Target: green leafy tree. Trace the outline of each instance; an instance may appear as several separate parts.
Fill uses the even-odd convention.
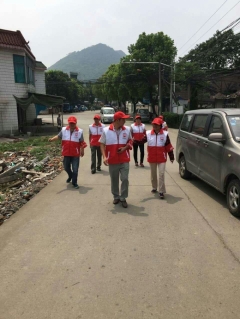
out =
[[[53,71],[51,70],[45,73],[46,86],[46,90],[47,94],[54,95],[56,95],[65,97],[68,102],[72,104],[77,104],[80,98],[80,97],[83,93],[83,88],[79,81],[72,79],[69,78],[68,74],[65,73],[61,71]]]
[[[206,69],[212,70],[217,69],[232,68],[236,68],[240,66],[240,54],[239,50],[240,44],[240,34],[234,34],[233,30],[229,30],[224,32],[217,31],[211,38],[206,41],[199,44],[186,55],[180,59],[180,62],[191,62],[198,63],[201,68]]]
[[[180,61],[176,65],[176,80],[179,84],[180,90],[188,87],[190,94],[190,109],[196,109],[203,99],[209,97],[209,95],[214,93],[216,89],[210,80],[211,74],[218,72],[224,72],[240,66],[240,55],[239,51],[240,39],[240,34],[234,34],[233,30],[229,30],[223,33],[218,31],[208,40],[198,45],[187,54],[178,60]]]

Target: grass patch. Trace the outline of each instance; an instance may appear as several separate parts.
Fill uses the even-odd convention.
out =
[[[60,141],[48,142],[49,137],[30,137],[29,139],[14,142],[4,143],[0,143],[0,155],[2,156],[4,152],[8,151],[9,152],[18,152],[20,151],[25,152],[29,152],[32,156],[36,157],[39,161],[49,155],[50,156],[59,156],[61,153]]]

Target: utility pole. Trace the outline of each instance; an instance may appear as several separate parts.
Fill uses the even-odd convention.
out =
[[[158,93],[158,116],[161,115],[162,109],[162,99],[161,84],[161,62],[159,62],[159,83],[158,90],[159,88]]]
[[[159,113],[157,114],[160,115],[162,111],[162,86],[161,88],[162,81],[161,66],[163,65],[169,67],[173,67],[170,65],[168,65],[161,62],[145,62],[135,61],[131,61],[129,62],[120,62],[123,64],[158,64],[159,66],[159,75],[158,92],[158,111],[155,113]]]
[[[171,73],[170,88],[170,110],[168,111],[172,112],[172,107],[173,93],[173,64],[171,64]]]

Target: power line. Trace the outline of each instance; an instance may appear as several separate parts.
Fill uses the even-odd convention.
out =
[[[227,0],[216,10],[206,22],[199,28],[189,40],[185,43],[184,44],[179,50],[179,51],[193,38],[206,24],[221,8],[228,0]]]
[[[232,29],[240,23],[240,18],[239,18],[235,20],[222,30],[221,32],[223,32],[230,28],[231,29]]]
[[[238,1],[227,13],[223,16],[209,29],[192,45],[186,50],[183,52],[183,54],[187,51],[194,45],[204,36],[218,23],[232,10],[240,3],[240,1]]]

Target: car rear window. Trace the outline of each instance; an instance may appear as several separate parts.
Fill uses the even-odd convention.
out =
[[[204,131],[208,116],[209,115],[205,115],[201,114],[202,115],[195,115],[193,125],[191,131],[193,133],[198,135],[203,136]]]
[[[188,131],[192,120],[193,118],[193,114],[185,114],[182,121],[181,126],[181,130],[186,131]]]

